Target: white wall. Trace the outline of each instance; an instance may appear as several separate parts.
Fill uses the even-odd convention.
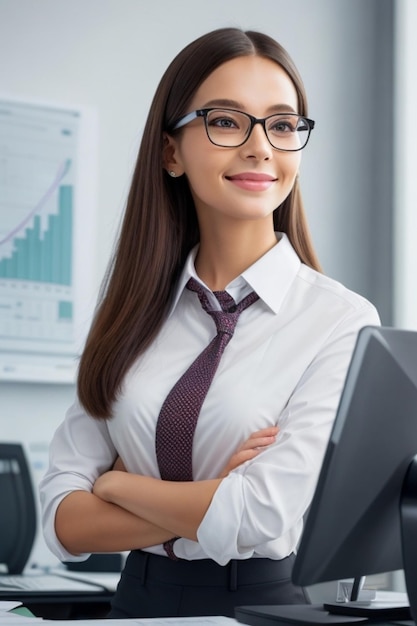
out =
[[[217,27],[235,25],[248,29],[259,29],[275,37],[290,51],[304,78],[310,102],[310,114],[318,123],[306,152],[300,177],[313,234],[325,271],[368,297],[372,297],[372,221],[369,211],[373,198],[374,147],[368,124],[374,107],[374,77],[377,72],[376,41],[383,34],[378,28],[378,13],[381,0],[232,0],[211,0],[203,5],[192,0],[35,0],[0,0],[0,90],[6,94],[55,102],[93,106],[98,112],[100,129],[97,249],[94,260],[97,286],[103,273],[124,204],[134,159],[148,107],[159,78],[174,55],[187,43],[202,33]],[[0,383],[0,436],[2,440],[22,440],[27,447],[38,476],[43,470],[47,443],[73,397],[74,389],[70,386],[33,385]],[[38,563],[51,560],[40,538],[33,557]]]

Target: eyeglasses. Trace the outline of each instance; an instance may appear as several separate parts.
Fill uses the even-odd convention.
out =
[[[171,127],[171,131],[177,130],[199,117],[203,117],[208,138],[214,145],[221,147],[239,147],[247,141],[255,125],[261,124],[268,140],[272,147],[278,150],[291,152],[298,151],[304,148],[309,140],[310,134],[315,125],[313,120],[294,113],[283,113],[270,115],[265,118],[257,118],[241,111],[230,109],[204,108],[192,112],[178,119]]]

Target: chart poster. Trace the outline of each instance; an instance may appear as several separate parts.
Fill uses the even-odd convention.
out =
[[[97,126],[94,111],[71,107],[49,105],[0,97],[0,380],[74,383],[78,360],[91,319],[95,301],[94,280],[94,242],[96,199]]]

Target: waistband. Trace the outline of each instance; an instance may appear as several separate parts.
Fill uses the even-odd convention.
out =
[[[125,565],[124,572],[129,575],[140,579],[141,585],[145,584],[147,578],[164,583],[188,586],[225,586],[234,591],[238,586],[269,583],[291,578],[293,565],[295,558],[294,553],[281,560],[275,560],[264,558],[254,558],[243,560],[232,560],[224,567],[209,559],[189,561],[183,560],[175,561],[163,556],[157,555],[139,550],[130,552]]]

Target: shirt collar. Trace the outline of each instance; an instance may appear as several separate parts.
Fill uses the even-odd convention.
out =
[[[277,244],[229,284],[225,289],[232,291],[249,285],[272,311],[277,314],[288,291],[299,270],[301,262],[285,233],[277,233]],[[190,251],[178,282],[171,307],[170,314],[174,311],[190,277],[192,277],[207,289],[207,287],[196,274],[194,263],[198,249],[198,244]]]

